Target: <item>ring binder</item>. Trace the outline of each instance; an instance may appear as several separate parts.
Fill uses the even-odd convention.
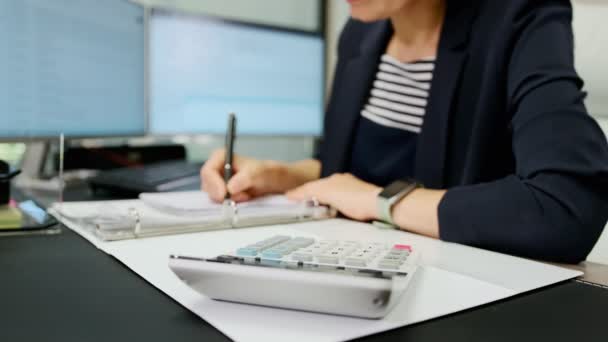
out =
[[[129,208],[129,214],[131,214],[134,218],[135,219],[134,232],[135,237],[137,237],[140,235],[141,231],[141,217],[138,211],[134,208]]]
[[[232,221],[237,220],[238,220],[238,209],[236,204],[237,203],[232,200],[227,200],[223,202],[222,207],[222,214],[226,220]]]
[[[181,193],[148,194],[153,197],[144,196],[139,200],[69,203],[54,206],[51,212],[73,222],[90,228],[97,237],[104,241],[110,241],[216,230],[244,228],[256,226],[284,224],[329,219],[336,216],[336,210],[322,205],[314,199],[308,201],[296,203],[285,200],[283,196],[275,196],[241,204],[218,205],[214,203],[204,207],[194,214],[186,209],[181,211],[162,205],[161,200],[167,200],[166,196],[173,196],[168,200],[175,200],[176,196],[186,201],[191,201],[193,196],[201,196],[201,192],[185,192]]]

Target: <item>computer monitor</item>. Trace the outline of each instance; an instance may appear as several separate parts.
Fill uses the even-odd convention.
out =
[[[19,141],[34,139],[56,138],[62,132],[68,138],[120,136],[136,136],[145,134],[144,66],[145,44],[144,10],[142,6],[123,0],[0,0],[0,140]]]
[[[227,115],[233,111],[238,116],[238,132],[245,135],[316,136],[321,135],[324,100],[324,39],[320,33],[282,29],[225,20],[213,17],[162,10],[154,10],[151,14],[149,28],[149,133],[160,135],[189,134],[225,134]]]

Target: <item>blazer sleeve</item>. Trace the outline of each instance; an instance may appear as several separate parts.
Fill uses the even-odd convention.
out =
[[[332,83],[330,90],[329,96],[325,110],[323,125],[323,133],[317,144],[314,153],[313,158],[321,161],[326,160],[323,147],[324,143],[323,137],[328,136],[330,133],[331,126],[326,123],[329,113],[333,112],[336,105],[335,95],[340,85],[340,81],[344,72],[345,63],[352,54],[352,46],[359,46],[357,39],[358,32],[358,26],[356,21],[351,18],[346,23],[340,34],[337,46],[337,61],[334,72]]]
[[[516,162],[515,174],[490,183],[458,187],[448,190],[439,207],[440,236],[443,240],[477,246],[516,255],[560,262],[577,263],[584,260],[594,246],[608,219],[608,148],[605,135],[595,121],[587,113],[583,103],[585,95],[581,90],[582,84],[573,67],[572,9],[568,1],[530,2],[532,8],[526,8],[512,25],[519,33],[514,41],[508,72],[508,107],[511,114],[512,146]],[[534,9],[535,3],[544,3],[542,11]]]

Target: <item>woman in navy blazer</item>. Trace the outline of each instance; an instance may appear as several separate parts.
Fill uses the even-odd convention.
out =
[[[569,0],[349,0],[352,18],[347,24],[339,41],[338,62],[331,98],[327,110],[322,144],[319,158],[291,164],[237,157],[234,162],[237,172],[226,187],[220,175],[224,153],[216,152],[202,170],[204,188],[216,200],[222,200],[227,190],[239,201],[264,194],[287,192],[290,197],[300,199],[313,197],[340,210],[345,216],[364,221],[378,219],[376,197],[382,187],[394,180],[387,177],[373,183],[353,174],[353,159],[360,160],[358,168],[375,167],[364,164],[366,160],[385,160],[391,156],[358,155],[361,147],[375,144],[361,129],[362,110],[368,102],[382,56],[386,55],[405,63],[433,56],[435,65],[423,123],[413,145],[404,141],[402,146],[416,146],[410,162],[391,170],[392,179],[403,169],[403,178],[412,177],[424,185],[393,206],[393,219],[402,229],[450,241],[532,258],[574,263],[584,260],[595,244],[608,218],[608,148],[604,134],[585,110],[583,84],[573,66],[572,8]]]

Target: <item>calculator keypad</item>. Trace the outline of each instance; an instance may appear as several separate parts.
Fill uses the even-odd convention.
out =
[[[412,247],[408,245],[397,244],[390,246],[383,243],[365,243],[353,241],[319,240],[303,237],[293,237],[278,235],[235,250],[235,256],[256,260],[263,262],[282,262],[286,264],[303,263],[309,266],[328,266],[359,269],[376,269],[384,271],[400,271],[410,262]]]

